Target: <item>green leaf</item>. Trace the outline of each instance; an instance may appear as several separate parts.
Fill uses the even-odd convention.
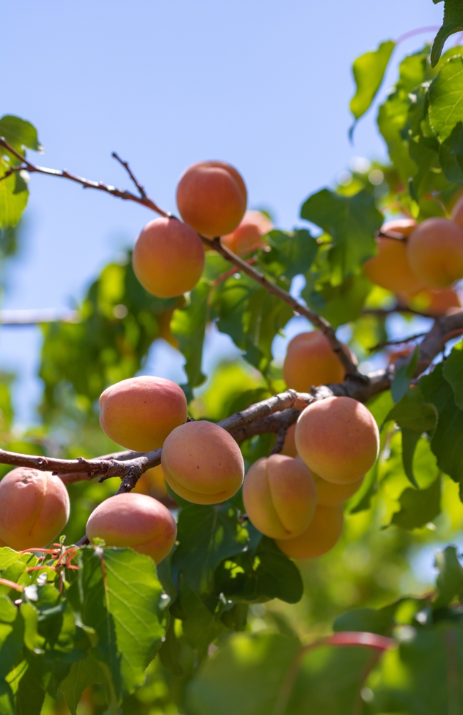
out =
[[[403,429],[407,429],[413,432],[419,436],[425,432],[432,433],[435,427],[437,420],[437,409],[431,404],[426,403],[423,393],[419,385],[407,391],[400,401],[392,408],[385,419],[385,422],[393,420]]]
[[[350,109],[356,120],[365,114],[371,105],[382,83],[390,59],[396,43],[392,41],[381,42],[377,50],[368,52],[359,57],[354,61],[352,69],[356,85],[356,92],[350,103]]]
[[[399,403],[408,391],[410,386],[410,382],[414,375],[417,367],[419,354],[419,350],[417,347],[408,363],[400,367],[395,376],[391,386],[391,393],[395,403]]]
[[[40,715],[45,698],[45,688],[41,677],[42,673],[38,672],[32,663],[28,663],[28,667],[25,673],[20,680],[18,690],[15,697],[15,702],[17,709],[18,715]]]
[[[453,128],[450,136],[441,143],[439,147],[439,161],[446,178],[450,182],[454,182],[461,185],[463,184],[463,122],[458,122]]]
[[[450,137],[454,128],[458,123],[463,121],[463,57],[457,56],[447,61],[429,87],[429,118],[432,129],[441,143]]]
[[[193,715],[237,715],[269,715],[273,713],[288,670],[299,649],[299,640],[278,634],[261,634],[254,636],[247,634],[237,634],[230,637],[213,657],[205,661],[190,684],[187,693],[187,704]]]
[[[270,251],[266,251],[261,254],[261,263],[266,271],[277,277],[284,276],[289,279],[297,275],[302,274],[309,270],[314,260],[318,250],[318,243],[308,230],[304,229],[296,230],[292,234],[274,230],[268,234],[268,243],[270,247]]]
[[[341,284],[333,285],[327,283],[311,286],[309,280],[301,294],[309,306],[325,318],[335,328],[357,319],[361,314],[366,299],[371,290],[371,283],[363,273],[347,277]]]
[[[203,346],[209,315],[208,307],[211,288],[209,281],[202,279],[191,292],[186,306],[175,311],[171,323],[172,332],[179,342],[179,348],[185,359],[184,368],[188,378],[188,385],[192,388],[199,386],[205,381],[206,377],[202,372],[202,364]]]
[[[430,522],[440,513],[441,481],[439,476],[432,485],[426,489],[419,489],[407,488],[401,495],[399,500],[400,510],[393,515],[391,523],[408,530],[420,528]]]
[[[434,68],[437,65],[445,43],[449,36],[455,33],[463,30],[463,8],[460,0],[445,0],[444,15],[443,25],[438,32],[433,43],[431,55],[431,63]],[[443,0],[434,0],[435,3]]]
[[[0,137],[2,136],[16,149],[20,151],[25,147],[37,151],[44,150],[40,144],[38,138],[37,131],[31,123],[15,116],[9,115],[4,115],[0,120]]]
[[[433,404],[438,412],[438,422],[431,441],[431,449],[436,456],[439,468],[458,482],[463,483],[463,411],[459,410],[455,403],[452,387],[443,377],[443,364],[438,364],[430,375],[425,376],[419,381],[425,400]]]
[[[436,596],[432,606],[436,609],[448,606],[457,595],[460,601],[463,594],[463,569],[457,557],[457,549],[453,546],[447,546],[444,550],[436,553],[435,560],[435,565],[439,572],[436,581]]]
[[[183,581],[180,590],[180,601],[183,613],[183,631],[188,644],[193,648],[203,652],[206,650],[208,645],[218,637],[222,633],[226,633],[226,629],[221,621],[215,617],[213,613],[209,610],[197,592],[190,587],[187,581]]]
[[[316,224],[332,237],[333,245],[328,258],[339,283],[352,273],[357,271],[361,263],[376,253],[375,233],[381,226],[383,217],[376,207],[374,197],[368,192],[363,190],[352,196],[344,196],[333,192],[328,189],[324,189],[306,199],[302,206],[300,214],[302,218]]]
[[[25,190],[16,193],[17,179],[15,174],[0,182],[0,229],[5,229],[9,227],[13,227],[17,225],[27,204],[29,191]],[[8,165],[0,160],[0,177],[6,173]]]
[[[108,669],[117,698],[132,691],[143,683],[145,669],[159,648],[165,632],[164,628],[166,599],[156,575],[156,567],[151,559],[130,549],[87,547],[81,551],[79,578],[71,588],[69,595],[73,602],[74,609],[79,612],[82,622],[95,630],[98,640],[95,651],[98,661]]]
[[[443,374],[447,382],[451,385],[453,392],[456,405],[463,410],[463,341],[455,345],[443,366]]]
[[[70,711],[72,715],[76,715],[77,707],[81,698],[83,691],[91,684],[104,682],[105,678],[104,672],[94,653],[90,651],[87,657],[74,663],[65,679],[61,682],[60,687]]]
[[[356,632],[367,632],[390,637],[396,624],[395,617],[395,612],[401,601],[380,609],[366,608],[353,609],[336,618],[333,625],[334,632],[341,632],[345,631]]]
[[[7,682],[0,682],[0,715],[17,715],[17,712],[15,708],[13,698],[13,694],[11,689]]]
[[[174,553],[172,560],[172,566],[179,569],[186,579],[190,587],[199,592],[207,592],[213,584],[213,571],[220,561],[241,551],[248,544],[248,533],[238,520],[236,511],[228,505],[206,506],[191,505],[182,509],[179,514],[177,539],[179,544]]]

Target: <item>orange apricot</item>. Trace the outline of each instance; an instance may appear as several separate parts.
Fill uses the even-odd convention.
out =
[[[259,211],[247,211],[242,221],[233,233],[222,236],[221,243],[226,246],[229,250],[238,255],[243,256],[264,245],[263,237],[272,230],[273,226],[271,221],[266,215]]]
[[[297,451],[295,441],[295,435],[296,425],[294,422],[287,430],[281,454],[291,457],[297,457]]]
[[[315,474],[313,475],[317,491],[317,504],[324,506],[337,506],[342,504],[349,499],[352,495],[356,493],[363,483],[363,478],[353,482],[341,484],[337,484],[329,482]]]
[[[333,352],[328,340],[320,331],[303,332],[296,336],[289,342],[283,366],[283,377],[287,386],[300,392],[309,392],[312,386],[317,386],[327,384],[342,383],[345,375],[345,370],[335,353]],[[347,346],[343,346],[346,352],[349,352]]]
[[[299,535],[307,528],[313,517],[317,500],[317,494],[313,477],[310,471],[303,462],[280,454],[276,454],[266,458],[262,458],[253,464],[246,475],[243,487],[243,499],[246,512],[252,524],[265,535],[277,539],[289,539]]]
[[[166,497],[168,493],[161,465],[149,469],[141,475],[137,482],[133,492],[148,495],[154,498],[161,498]]]
[[[175,521],[168,509],[152,497],[141,494],[126,493],[110,497],[100,504],[91,514],[87,522],[86,533],[91,542],[97,538],[104,539],[107,546],[124,547],[131,547],[136,551],[151,557],[157,565],[169,554],[175,544],[177,529]]]
[[[70,508],[69,497],[65,486],[61,479],[50,472],[45,472],[30,468],[20,467],[9,472],[0,482],[0,539],[4,544],[17,551],[33,548],[44,547],[55,539],[60,533],[68,521]]]
[[[376,255],[366,261],[363,265],[364,272],[371,282],[393,292],[399,292],[404,291],[410,293],[417,292],[422,286],[422,282],[414,273],[410,265],[407,252],[407,243],[402,238],[410,236],[418,224],[412,219],[398,219],[386,223],[382,226],[382,231],[396,235],[396,238],[381,236],[376,239],[378,251]]]
[[[138,280],[148,292],[158,297],[167,298],[178,296],[193,289],[199,280],[204,267],[205,255],[203,244],[196,232],[189,226],[175,219],[167,218],[158,218],[147,224],[140,234],[135,244],[132,259],[133,269]]]
[[[173,491],[186,500],[198,504],[216,504],[227,500],[239,490],[244,476],[244,464],[240,449],[229,433],[217,425],[206,421],[192,421],[178,427],[171,432],[165,441],[162,454],[162,467],[166,481]]]
[[[357,481],[372,467],[378,456],[379,444],[379,432],[376,422],[368,409],[361,403],[349,397],[330,397],[311,403],[300,415],[297,423],[295,439],[297,450],[301,458],[311,471],[327,481],[337,484],[344,484]]]
[[[187,404],[184,392],[176,383],[164,378],[148,376],[141,376],[121,381],[107,388],[100,397],[100,425],[109,438],[128,449],[145,452],[161,447],[168,434],[176,427],[185,422],[187,418]]]
[[[333,507],[317,505],[314,516],[310,524],[302,534],[292,539],[276,540],[276,543],[281,551],[291,558],[302,559],[308,559],[317,558],[325,554],[335,546],[339,539],[342,533],[344,519],[342,506],[333,506]]]
[[[427,288],[412,296],[399,296],[406,304],[415,309],[424,312],[437,316],[442,316],[455,309],[461,309],[462,305],[460,297],[457,291],[453,288],[446,288],[438,290]]]
[[[448,219],[440,218],[430,218],[422,222],[409,238],[407,246],[408,257],[412,270],[427,287],[436,288],[445,288],[463,277],[463,230],[454,222]]]
[[[214,161],[206,161],[195,164],[187,169],[180,179],[177,189],[177,204],[180,214],[185,222],[200,234],[208,238],[213,238],[232,233],[238,227],[245,213],[247,201],[247,191],[243,179],[237,170],[226,162]]]

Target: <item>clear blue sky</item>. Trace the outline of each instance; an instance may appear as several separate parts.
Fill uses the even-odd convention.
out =
[[[355,156],[381,157],[385,154],[370,113],[357,129],[353,147],[346,136],[351,120],[347,106],[353,90],[350,67],[355,57],[376,46],[380,40],[394,39],[413,29],[441,23],[443,4],[434,5],[432,0],[388,0],[382,3],[363,0],[316,2],[305,0],[234,0],[230,2],[207,0],[133,0],[129,3],[118,0],[82,0],[78,3],[2,0],[2,47],[5,60],[0,99],[0,114],[16,114],[35,123],[45,150],[38,163],[57,168],[66,168],[87,177],[122,186],[127,185],[126,175],[110,156],[113,149],[128,159],[147,190],[165,209],[175,210],[175,186],[181,172],[194,161],[212,158],[228,160],[240,169],[248,185],[251,206],[267,206],[273,210],[280,228],[292,228],[297,221],[300,204],[311,192],[331,183]],[[132,243],[151,215],[142,208],[84,190],[66,182],[33,175],[30,186],[27,241],[23,254],[8,276],[9,288],[3,300],[3,308],[64,308],[80,297],[88,281],[124,246]],[[16,395],[22,421],[29,418],[40,387],[33,378],[41,337],[36,329],[2,328],[0,332],[0,367],[14,367],[21,376]],[[383,91],[394,81],[394,67],[401,56],[434,36],[430,33],[405,41],[397,51]],[[150,359],[150,371],[165,371],[165,352],[161,349]]]

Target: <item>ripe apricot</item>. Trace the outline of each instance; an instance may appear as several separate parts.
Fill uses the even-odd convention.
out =
[[[68,521],[70,508],[68,493],[61,479],[50,472],[45,472],[30,468],[20,467],[9,472],[0,483],[0,539],[11,548],[18,551],[30,548],[44,547],[55,539],[60,533]]]
[[[175,543],[177,531],[175,520],[169,510],[159,502],[151,497],[142,494],[126,493],[110,497],[100,504],[91,514],[87,522],[86,533],[91,542],[98,537],[105,540],[107,546],[130,547],[138,552],[149,556],[158,564],[169,554]]]
[[[440,218],[430,218],[422,222],[409,238],[407,246],[408,257],[412,270],[425,285],[432,288],[443,288],[448,287],[457,280],[463,277],[463,230],[454,222],[448,219]]]
[[[149,469],[143,473],[137,482],[133,492],[148,495],[154,498],[158,498],[166,497],[168,493],[161,465]]]
[[[376,239],[378,253],[363,264],[363,270],[371,282],[393,292],[399,292],[404,291],[410,293],[417,292],[422,286],[422,282],[413,272],[409,262],[407,251],[407,243],[401,238],[410,236],[417,225],[413,219],[399,219],[383,224],[382,231],[396,234],[397,238],[382,236]]]
[[[442,316],[455,309],[461,309],[462,305],[458,292],[452,288],[446,288],[438,290],[427,288],[412,296],[401,295],[399,297],[404,303],[417,310],[437,316]]]
[[[233,233],[222,236],[221,243],[226,246],[229,250],[238,255],[243,256],[264,245],[263,237],[272,230],[273,226],[271,221],[266,215],[259,211],[247,211],[242,221]]]
[[[294,337],[288,345],[287,351],[283,365],[283,377],[287,386],[300,392],[309,392],[312,386],[317,386],[327,384],[342,383],[345,375],[345,370],[336,355],[332,350],[328,340],[320,331],[303,332]],[[345,350],[349,353],[347,346],[343,346]]]
[[[251,466],[246,476],[243,487],[243,497],[245,509],[253,525],[265,535],[275,539],[289,539],[299,535],[307,528],[313,517],[317,500],[317,494],[313,477],[310,471],[303,462],[280,454],[276,454],[266,458],[261,458]]]
[[[199,280],[204,267],[205,255],[203,244],[196,232],[189,226],[175,219],[165,218],[158,218],[147,224],[140,234],[135,244],[132,259],[133,269],[138,280],[148,292],[158,297],[165,298],[178,296],[193,289]]]
[[[212,238],[231,233],[237,228],[245,213],[247,201],[247,191],[243,179],[237,170],[226,162],[214,161],[205,161],[193,165],[186,170],[180,179],[177,189],[177,204],[180,214],[185,222],[201,235]]]
[[[172,431],[165,441],[162,456],[162,467],[166,481],[175,493],[188,501],[198,504],[216,504],[227,500],[237,492],[242,484],[244,473],[244,464],[240,449],[230,434],[216,424],[204,421],[185,423]]]
[[[302,559],[310,559],[319,557],[325,554],[335,546],[339,539],[342,533],[344,519],[342,506],[333,506],[333,507],[317,505],[313,519],[307,529],[300,535],[292,539],[276,540],[276,543],[282,552],[291,558]]]
[[[335,484],[344,484],[357,481],[372,467],[378,455],[379,445],[379,434],[377,425],[371,413],[363,404],[349,397],[331,397],[311,403],[301,414],[297,422],[295,440],[298,453],[310,470],[322,478]]]
[[[128,449],[145,452],[161,447],[168,434],[176,427],[187,420],[187,405],[185,396],[182,390],[175,382],[159,377],[141,376],[121,381],[107,388],[100,397],[100,425],[109,438]]]
[[[297,451],[295,441],[295,436],[296,424],[294,423],[287,430],[281,454],[291,457],[297,457]]]
[[[363,482],[363,478],[353,482],[342,484],[336,484],[329,482],[314,474],[313,475],[317,491],[317,504],[321,506],[337,506],[342,504],[358,491]]]

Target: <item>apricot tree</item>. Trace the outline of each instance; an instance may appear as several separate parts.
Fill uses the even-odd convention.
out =
[[[389,163],[361,162],[334,188],[317,191],[303,202],[300,215],[306,227],[284,232],[263,212],[247,211],[247,188],[239,170],[224,161],[202,161],[185,170],[176,190],[180,217],[171,216],[150,197],[127,162],[114,155],[136,189],[132,191],[35,164],[29,152],[40,148],[35,126],[13,115],[0,118],[0,249],[13,253],[19,222],[27,204],[29,175],[67,180],[154,212],[123,260],[105,266],[72,316],[39,321],[43,334],[40,375],[44,385],[40,425],[20,433],[14,428],[8,375],[0,383],[1,433],[0,532],[0,714],[80,713],[203,715],[297,715],[308,712],[423,715],[462,712],[463,578],[458,532],[463,522],[463,312],[457,283],[463,279],[463,115],[461,111],[463,51],[458,45],[441,54],[448,35],[463,29],[463,10],[446,0],[443,25],[434,42],[401,61],[397,82],[378,109],[378,128],[388,148]],[[390,40],[354,61],[355,94],[350,105],[356,123],[367,111],[376,97],[396,44]],[[153,375],[140,375],[152,344],[162,338],[184,357],[184,385]],[[214,329],[230,337],[242,357],[219,364],[210,376],[202,374],[205,337]],[[415,564],[434,548],[437,579],[433,589]],[[293,330],[295,315],[300,317],[282,360],[277,355],[278,339]],[[298,275],[305,286],[296,293]]]

